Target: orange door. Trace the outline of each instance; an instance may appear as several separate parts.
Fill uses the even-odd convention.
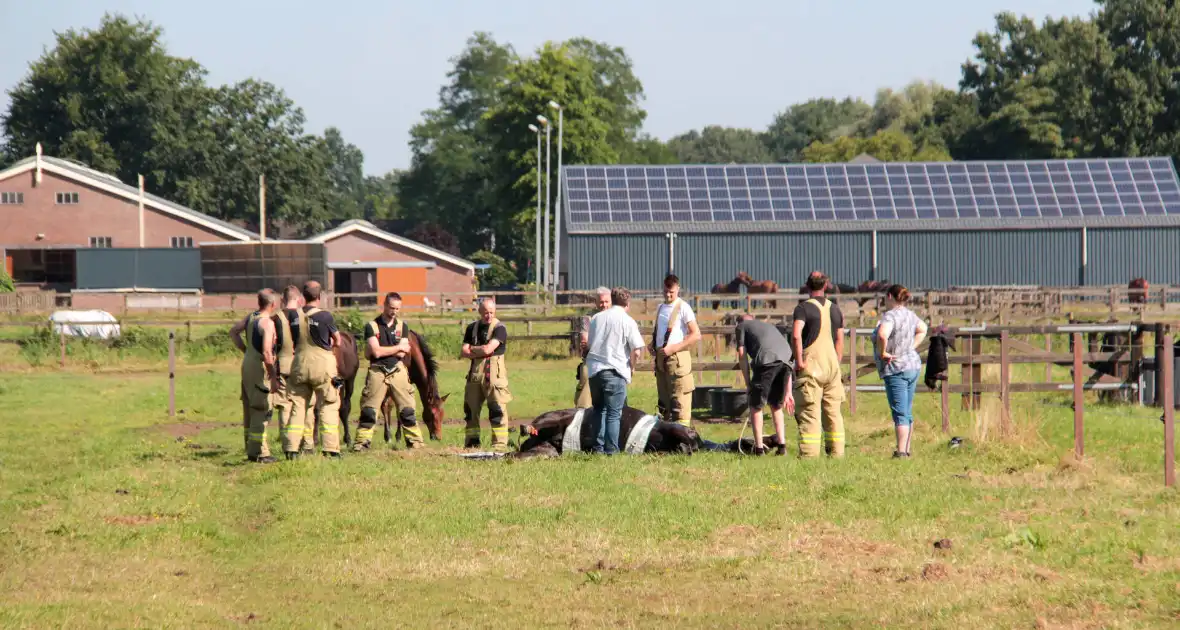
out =
[[[422,293],[426,292],[426,268],[376,268],[376,276],[377,292],[382,296],[391,291],[396,291],[402,295],[403,306],[421,307],[424,303]]]
[[[5,268],[9,276],[12,277],[13,269],[13,259],[11,255],[6,254],[5,259]]]

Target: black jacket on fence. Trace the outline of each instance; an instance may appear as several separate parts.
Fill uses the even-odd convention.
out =
[[[924,381],[927,387],[931,389],[938,389],[938,381],[944,381],[948,379],[949,365],[948,348],[954,350],[954,335],[944,324],[932,329],[929,339],[929,345],[926,363],[926,373]]]

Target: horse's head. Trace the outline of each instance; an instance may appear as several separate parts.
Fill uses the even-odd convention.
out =
[[[737,280],[743,284],[749,285],[752,281],[751,276],[747,272],[739,270],[735,278]]]
[[[449,393],[440,397],[435,390],[428,399],[428,403],[423,410],[423,420],[429,432],[431,440],[441,440],[441,432],[443,423],[445,420],[445,402],[449,396]]]
[[[663,443],[661,447],[662,451],[690,455],[701,448],[703,444],[702,438],[695,429],[676,423],[663,423],[664,434]]]

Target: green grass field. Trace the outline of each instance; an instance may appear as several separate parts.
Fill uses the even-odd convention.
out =
[[[920,396],[913,460],[891,461],[892,431],[882,394],[861,394],[859,414],[847,420],[850,444],[845,461],[795,460],[795,429],[787,419],[791,457],[742,458],[720,454],[517,461],[469,461],[455,456],[461,441],[462,364],[444,360],[441,384],[450,397],[443,444],[413,453],[387,448],[337,461],[312,460],[261,466],[244,462],[235,363],[215,354],[183,354],[177,384],[178,418],[167,418],[167,374],[157,353],[88,349],[61,372],[52,361],[34,368],[30,349],[4,343],[0,348],[0,392],[7,404],[0,413],[0,626],[7,627],[469,627],[686,627],[1174,628],[1180,625],[1180,494],[1162,484],[1162,431],[1158,410],[1087,403],[1087,459],[1072,459],[1072,414],[1067,396],[1014,396],[1015,433],[998,436],[994,402],[977,415],[954,410],[952,434],[966,438],[963,449],[947,449],[933,393]],[[510,361],[515,401],[508,410],[517,419],[572,404],[574,361]],[[654,411],[654,381],[643,373],[632,387],[631,405]],[[736,438],[741,425],[698,424],[711,440]]]

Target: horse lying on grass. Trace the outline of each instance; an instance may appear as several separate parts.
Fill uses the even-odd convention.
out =
[[[622,413],[619,436],[620,452],[629,454],[652,453],[673,453],[690,455],[698,450],[752,454],[754,442],[749,438],[722,443],[703,440],[696,430],[679,424],[660,421],[658,417],[625,405]],[[575,452],[589,452],[594,448],[597,437],[593,430],[593,409],[564,409],[544,413],[529,423],[520,426],[520,434],[527,437],[521,444],[518,452],[510,453],[510,457],[552,457]],[[774,436],[764,436],[763,442],[769,451],[775,449]],[[577,431],[577,436],[569,432],[572,425]]]

